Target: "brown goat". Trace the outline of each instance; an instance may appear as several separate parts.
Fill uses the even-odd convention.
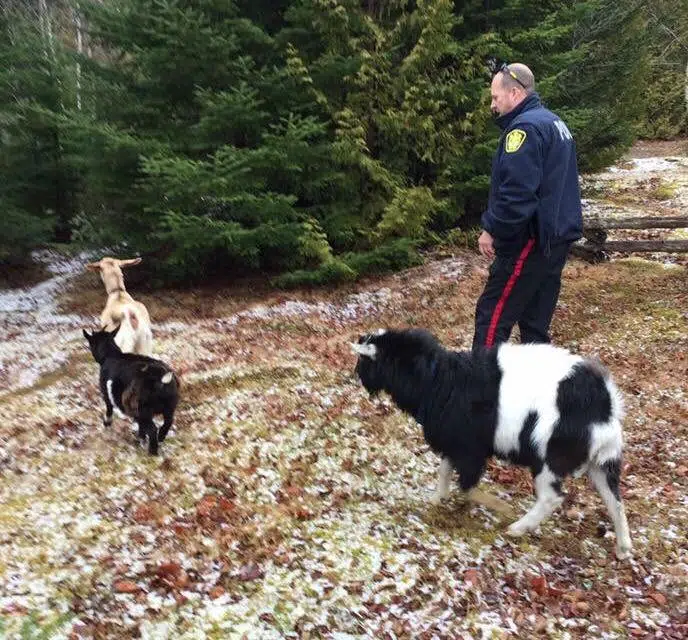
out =
[[[122,268],[135,265],[141,263],[141,258],[122,260],[110,257],[104,257],[100,261],[86,265],[87,269],[99,272],[108,296],[105,307],[101,313],[101,328],[111,332],[120,325],[115,340],[122,352],[152,356],[152,333],[149,315],[145,306],[141,302],[135,301],[125,288]]]

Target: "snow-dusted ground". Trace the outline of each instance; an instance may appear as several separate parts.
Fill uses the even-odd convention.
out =
[[[457,496],[438,508],[428,504],[438,465],[416,426],[384,399],[371,403],[353,378],[349,341],[360,332],[389,324],[415,324],[434,328],[450,344],[469,343],[473,305],[484,280],[476,256],[461,254],[379,280],[346,297],[323,293],[321,300],[249,304],[232,315],[156,324],[156,352],[182,371],[182,400],[173,437],[161,446],[161,458],[151,459],[136,446],[125,422],[102,428],[96,366],[91,362],[79,331],[97,318],[59,314],[56,301],[89,256],[66,261],[44,254],[54,277],[27,291],[0,292],[0,618],[13,638],[31,611],[44,623],[64,611],[72,616],[55,638],[295,638],[686,637],[688,550],[683,532],[688,528],[688,406],[686,397],[687,289],[681,273],[635,262],[590,267],[574,264],[567,272],[557,337],[563,342],[599,356],[611,367],[627,397],[627,460],[625,492],[637,559],[623,564],[613,559],[609,521],[599,501],[581,481],[572,484],[563,512],[544,526],[541,533],[516,542],[502,535],[509,518],[481,506],[463,506]],[[521,512],[530,504],[532,487],[526,472],[495,464],[483,486]],[[675,161],[652,159],[600,175],[643,179],[647,172],[671,172],[678,200],[685,196]]]
[[[4,392],[33,385],[45,374],[65,364],[72,344],[81,334],[77,329],[94,324],[95,319],[57,312],[57,297],[84,268],[84,264],[90,260],[90,254],[84,253],[69,259],[53,252],[35,252],[34,259],[46,265],[53,277],[35,286],[23,289],[0,290],[0,399]]]

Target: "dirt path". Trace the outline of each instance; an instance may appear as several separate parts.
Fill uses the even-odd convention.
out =
[[[23,624],[43,627],[63,613],[69,617],[54,638],[429,638],[489,637],[684,638],[688,633],[688,544],[688,279],[685,268],[668,260],[621,260],[593,266],[574,260],[567,268],[553,335],[559,344],[600,358],[611,368],[625,395],[627,452],[623,486],[636,552],[633,562],[617,563],[605,508],[583,481],[569,482],[565,507],[536,534],[516,542],[503,535],[508,519],[483,507],[462,505],[457,496],[439,508],[428,503],[439,463],[424,444],[420,430],[384,400],[371,403],[353,378],[348,341],[371,328],[388,325],[426,325],[456,349],[470,344],[474,303],[483,285],[485,264],[473,253],[456,251],[405,272],[336,291],[250,296],[227,292],[142,294],[156,325],[156,352],[182,372],[184,397],[175,431],[155,460],[136,447],[129,425],[120,419],[108,431],[101,426],[96,365],[89,360],[79,329],[94,322],[104,297],[98,283],[79,275],[84,257],[61,264],[51,281],[21,294],[0,292],[0,623],[16,638]],[[647,162],[611,170],[594,178],[601,187],[589,206],[602,206],[610,191],[655,174],[677,185],[669,200],[678,208],[688,196],[685,162]],[[494,464],[483,486],[522,513],[532,502],[531,482],[525,471]]]

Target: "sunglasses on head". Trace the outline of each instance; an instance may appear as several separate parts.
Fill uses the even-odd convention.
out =
[[[509,67],[507,63],[503,63],[497,68],[497,73],[502,72],[508,75],[516,81],[524,90],[528,91],[527,87]]]

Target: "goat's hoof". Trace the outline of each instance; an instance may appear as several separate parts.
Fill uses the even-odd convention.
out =
[[[103,418],[103,424],[106,428],[107,427],[111,426],[112,422],[112,419]]]
[[[429,501],[432,505],[437,506],[441,504],[442,500],[446,499],[448,496],[447,494],[443,494],[436,492],[431,496]]]
[[[616,550],[616,556],[618,560],[623,561],[631,558],[633,554],[632,551],[632,547],[628,546],[621,546],[617,545]]]

